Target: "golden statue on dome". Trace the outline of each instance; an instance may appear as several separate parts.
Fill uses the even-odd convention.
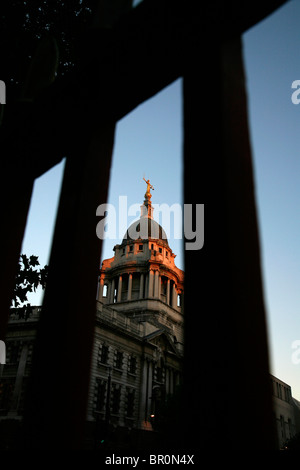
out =
[[[150,189],[154,190],[154,189],[153,185],[150,184],[150,180],[148,179],[147,181],[143,176],[143,180],[146,182],[147,186],[147,189],[145,195],[146,198],[151,198],[152,196],[150,192]]]

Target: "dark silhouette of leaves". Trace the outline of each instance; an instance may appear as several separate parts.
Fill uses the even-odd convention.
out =
[[[92,12],[98,4],[98,0],[70,0],[66,1],[56,0],[2,0],[1,4],[0,27],[1,69],[1,80],[4,80],[7,86],[7,96],[16,95],[19,99],[24,86],[28,87],[28,72],[31,67],[35,69],[34,78],[30,79],[30,98],[37,86],[31,82],[42,78],[42,82],[48,82],[48,73],[44,76],[49,68],[51,74],[56,73],[56,65],[50,64],[57,59],[55,54],[50,53],[50,63],[44,64],[39,60],[42,67],[36,65],[36,56],[41,49],[41,44],[44,44],[43,50],[47,57],[49,49],[57,48],[59,52],[58,67],[57,73],[63,75],[73,68],[77,60],[77,53],[83,31],[90,25],[92,18]],[[35,72],[38,67],[38,73]]]
[[[12,307],[21,307],[20,314],[21,315],[26,311],[26,317],[30,309],[30,304],[27,298],[27,294],[31,292],[35,292],[38,287],[40,286],[44,289],[46,285],[48,273],[48,267],[46,264],[43,268],[37,269],[40,265],[38,260],[38,256],[32,255],[28,258],[25,254],[21,254],[19,262],[19,266],[18,271],[16,277],[16,282],[13,294],[12,303]]]

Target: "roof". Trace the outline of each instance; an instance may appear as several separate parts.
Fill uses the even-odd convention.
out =
[[[143,216],[131,224],[128,228],[122,240],[122,244],[129,240],[135,240],[142,239],[140,240],[154,239],[163,240],[168,246],[168,241],[166,233],[161,225],[152,218],[147,216]]]

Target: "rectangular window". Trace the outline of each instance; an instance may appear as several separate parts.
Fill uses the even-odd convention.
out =
[[[143,251],[143,246],[141,243],[139,246],[139,251]]]
[[[136,374],[137,365],[137,361],[135,357],[131,356],[129,357],[128,368],[128,372],[132,374]]]
[[[113,414],[117,414],[119,413],[120,403],[121,393],[121,389],[120,385],[114,384],[113,383],[112,392],[111,411]]]
[[[129,249],[131,253],[132,251],[133,253],[133,245],[130,245]]]
[[[106,400],[106,392],[107,382],[103,380],[99,379],[98,379],[96,383],[96,411],[100,411],[98,412],[104,411],[105,404]]]
[[[280,419],[281,435],[284,442],[286,438],[285,428],[285,424],[283,415],[280,415]]]
[[[100,363],[105,364],[109,363],[108,362],[108,354],[109,350],[108,346],[104,345],[101,345],[99,349],[99,359]]]
[[[135,390],[133,389],[127,389],[126,400],[126,416],[130,418],[132,418],[134,414],[134,410],[135,394]]]
[[[118,369],[122,369],[123,365],[123,353],[119,351],[116,351],[115,356],[115,367]]]

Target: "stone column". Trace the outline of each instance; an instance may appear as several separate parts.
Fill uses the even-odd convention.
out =
[[[132,275],[133,277],[132,273],[129,273],[128,286],[127,300],[131,300],[132,288]]]
[[[166,302],[169,306],[170,302],[170,279],[168,279],[167,282],[167,289],[166,298]]]
[[[122,287],[122,275],[119,275],[118,287],[117,302],[120,302],[121,301]]]
[[[148,379],[147,400],[147,416],[146,418],[148,421],[149,417],[149,416],[152,411],[152,387],[153,369],[153,365],[152,361],[149,361],[148,375]]]
[[[148,295],[149,297],[153,297],[153,282],[154,274],[153,270],[150,269],[149,272],[149,286]]]
[[[140,391],[140,399],[139,416],[139,420],[142,427],[146,426],[145,425],[145,421],[147,420],[147,397],[148,375],[148,363],[147,359],[144,358],[143,362],[142,371],[142,379],[141,383],[142,385]]]
[[[144,275],[142,272],[140,275],[140,285],[139,298],[141,299],[143,298],[144,286]]]
[[[169,382],[170,377],[169,376],[169,371],[170,371],[168,367],[166,367],[165,374],[165,387],[166,395],[168,395],[170,393],[169,390],[170,387],[168,386],[170,385]]]
[[[100,276],[99,284],[98,299],[100,301],[102,300],[103,292],[104,280],[103,276]]]
[[[144,290],[145,294],[144,293],[145,297],[148,297],[149,289],[149,274],[148,272],[145,276],[145,292]]]
[[[159,273],[158,280],[158,298],[161,299],[161,276]]]
[[[112,281],[108,281],[107,284],[108,288],[107,286],[107,302],[110,303],[111,295],[111,287]]]
[[[150,359],[145,358],[143,363],[142,388],[141,386],[140,398],[139,419],[142,430],[143,429],[151,430],[152,428],[149,419],[152,409],[152,385],[153,365]]]
[[[176,287],[175,283],[173,283],[172,290],[172,306],[173,308],[177,308],[177,294]]]
[[[114,297],[115,283],[115,279],[112,279],[109,285],[109,303],[113,303],[114,301]]]
[[[173,369],[170,369],[169,378],[169,393],[172,394],[174,393],[174,374]]]
[[[159,271],[157,270],[155,271],[154,286],[154,297],[157,298],[158,298],[159,294],[158,296],[159,290]]]

